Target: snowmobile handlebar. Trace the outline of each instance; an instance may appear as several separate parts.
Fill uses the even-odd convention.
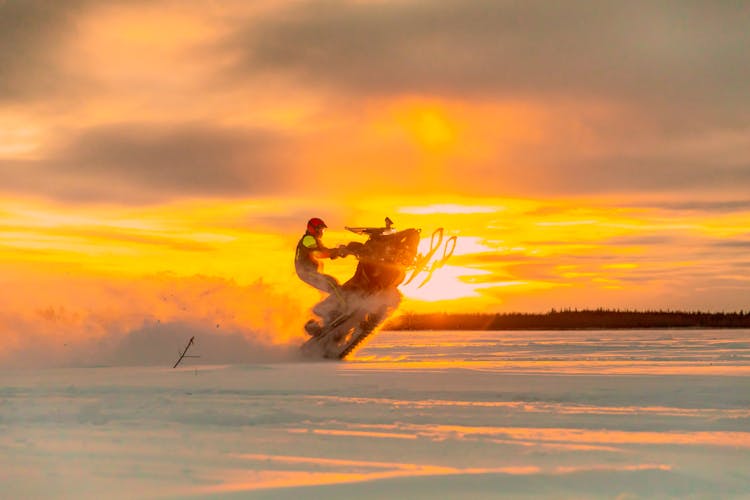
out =
[[[358,258],[360,257],[361,253],[362,244],[358,242],[351,242],[345,245],[340,245],[334,248],[330,249],[332,259],[341,258],[353,255]]]
[[[345,256],[352,255],[358,258],[361,256],[364,245],[359,242],[352,241],[345,245],[341,245],[339,248],[341,253],[341,256]]]

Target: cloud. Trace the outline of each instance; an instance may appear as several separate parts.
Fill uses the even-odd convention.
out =
[[[276,134],[259,130],[225,129],[199,124],[162,125],[146,123],[127,123],[94,127],[84,130],[38,160],[0,160],[0,170],[4,180],[2,188],[6,190],[31,192],[69,201],[113,201],[126,203],[154,201],[185,196],[240,196],[265,195],[280,189],[287,180],[282,163],[281,145],[285,139]]]
[[[603,157],[590,160],[574,159],[571,163],[558,165],[553,174],[549,175],[550,189],[555,188],[571,194],[595,192],[601,190],[612,193],[682,191],[699,189],[705,192],[720,192],[727,189],[740,192],[746,187],[750,187],[750,169],[744,166],[729,165],[725,163],[726,159],[691,158],[685,153],[677,153],[664,157],[655,152],[645,151],[636,156],[625,155],[620,151],[615,150]],[[535,170],[544,170],[550,172],[549,166],[538,166]],[[545,177],[541,175],[536,179]]]
[[[269,11],[265,16],[241,27],[229,38],[222,49],[238,53],[230,80],[270,74],[287,76],[310,90],[327,93],[337,102],[381,101],[406,96],[443,99],[455,103],[480,103],[487,115],[475,118],[462,142],[469,150],[481,136],[486,144],[478,147],[495,150],[485,158],[448,157],[432,177],[462,193],[491,196],[652,192],[705,190],[717,193],[727,189],[739,192],[750,189],[747,148],[750,120],[745,84],[750,78],[750,35],[746,29],[750,14],[739,4],[707,2],[578,2],[559,4],[546,2],[440,1],[417,2],[305,2]],[[526,128],[527,116],[510,116],[492,107],[502,102],[534,102],[544,116],[529,127],[536,129],[537,138],[518,142],[496,126],[515,119]],[[482,129],[481,120],[494,124]]]
[[[687,244],[695,244],[696,240],[691,238],[686,235],[671,234],[668,232],[661,232],[657,234],[647,234],[619,236],[608,239],[604,244],[620,247],[644,246],[655,247],[663,247],[665,248],[676,245],[683,246]]]
[[[716,248],[732,249],[743,250],[750,250],[750,237],[746,237],[741,239],[735,238],[729,238],[719,241],[717,241],[712,245]]]
[[[558,95],[580,98],[616,98],[647,106],[662,104],[674,109],[677,104],[715,111],[746,121],[734,104],[745,95],[745,83],[750,77],[750,55],[746,49],[750,37],[746,29],[749,13],[741,4],[706,2],[576,2],[560,4],[539,1],[521,2],[437,0],[422,2],[376,2],[312,1],[271,12],[266,18],[242,30],[230,41],[244,52],[238,69],[250,73],[263,70],[287,72],[309,82],[359,94],[395,94],[403,93],[513,97],[520,95]]]
[[[690,191],[745,192],[750,188],[750,125],[745,86],[750,77],[748,10],[733,2],[517,2],[440,0],[387,2],[329,1],[273,2],[256,9],[243,2],[230,2],[208,17],[202,0],[190,3],[74,0],[66,2],[8,0],[0,3],[0,116],[11,130],[0,168],[3,191],[28,193],[74,202],[150,203],[181,197],[229,197],[301,193],[310,168],[322,179],[315,193],[332,198],[356,192],[433,193],[497,196],[529,196]],[[442,151],[429,148],[436,122],[447,132]],[[155,30],[154,16],[165,21],[163,34]],[[139,53],[153,44],[154,50],[145,62]],[[45,100],[45,106],[24,106],[30,99]],[[83,128],[71,135],[70,122]],[[225,123],[244,124],[242,128],[226,128]]]
[[[750,211],[750,200],[739,199],[737,200],[726,200],[704,201],[700,200],[680,201],[655,201],[648,203],[637,203],[622,205],[623,207],[654,208],[677,212],[714,213],[720,214],[738,212],[745,212]]]
[[[25,100],[34,97],[41,97],[51,93],[58,94],[61,90],[61,86],[66,87],[67,74],[60,61],[58,52],[66,39],[74,30],[76,17],[89,1],[73,0],[62,2],[51,2],[43,0],[5,0],[0,3],[0,101]]]
[[[705,150],[695,145],[701,141],[697,138],[646,137],[635,122],[631,123],[633,135],[630,139],[609,140],[603,131],[586,126],[593,136],[571,134],[560,121],[545,128],[543,140],[527,145],[509,144],[487,160],[464,163],[455,162],[448,172],[453,186],[468,192],[490,196],[501,188],[504,195],[527,196],[531,193],[542,195],[580,195],[599,194],[653,196],[668,193],[688,193],[697,198],[699,193],[714,198],[711,203],[728,198],[741,199],[750,187],[750,155],[745,151],[735,150],[731,142],[720,142]],[[467,168],[473,175],[466,175]]]

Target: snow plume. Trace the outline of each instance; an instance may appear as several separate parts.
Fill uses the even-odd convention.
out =
[[[192,363],[232,363],[285,360],[296,357],[297,348],[303,339],[301,327],[305,311],[301,300],[281,292],[279,287],[260,281],[244,286],[227,279],[203,276],[182,277],[166,274],[135,278],[69,275],[57,273],[16,280],[6,274],[0,284],[0,364],[17,367],[122,365],[172,365],[192,335],[196,342],[189,354],[201,355],[199,360],[188,360]]]

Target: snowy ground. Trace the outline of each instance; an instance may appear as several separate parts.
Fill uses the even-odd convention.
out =
[[[525,498],[750,498],[750,330],[664,330],[619,332],[381,332],[349,362],[305,362],[297,360],[267,364],[196,366],[193,359],[174,371],[171,367],[114,367],[0,371],[0,498]]]

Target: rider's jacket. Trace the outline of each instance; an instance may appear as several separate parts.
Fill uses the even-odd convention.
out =
[[[303,273],[318,273],[321,265],[312,252],[326,250],[322,243],[307,231],[298,242],[295,255],[295,268],[298,274]]]

